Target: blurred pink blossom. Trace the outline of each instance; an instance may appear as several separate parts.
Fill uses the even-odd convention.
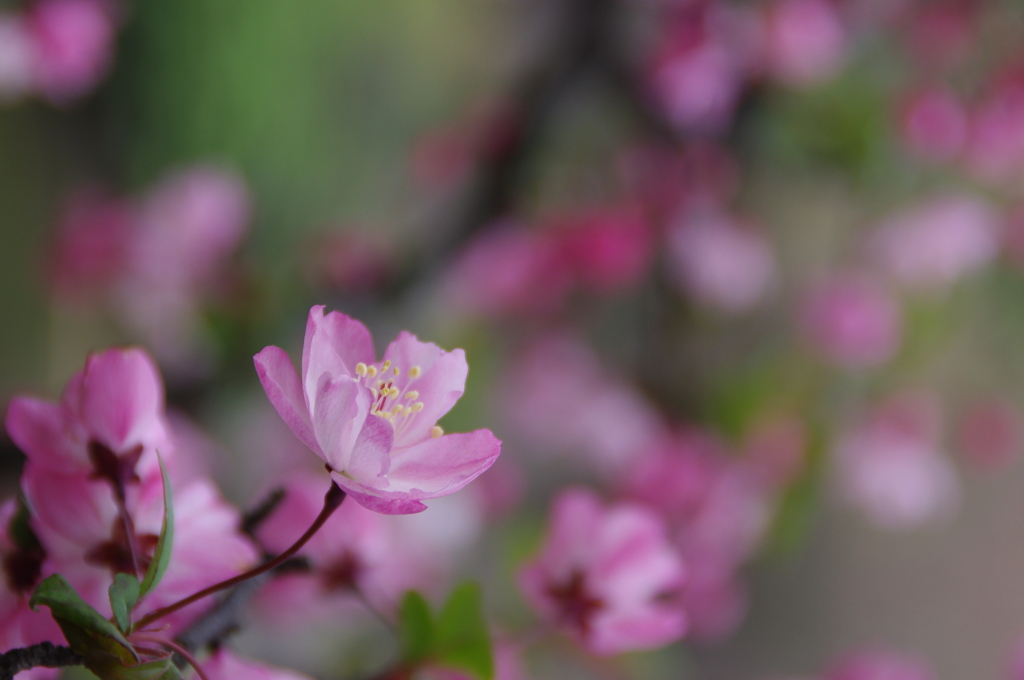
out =
[[[638,202],[660,214],[676,211],[685,206],[695,209],[707,209],[727,203],[735,194],[739,185],[739,169],[737,161],[725,147],[708,141],[698,140],[691,143],[682,151],[659,145],[640,145],[627,148],[619,158],[619,174],[631,197]]]
[[[593,493],[582,489],[569,489],[560,494],[553,507],[548,533],[539,556],[519,573],[519,585],[531,605],[544,617],[565,630],[592,653],[604,655],[659,647],[681,638],[687,629],[686,614],[677,606],[660,598],[682,586],[685,573],[682,560],[668,543],[664,524],[656,514],[638,505],[622,503],[604,507]]]
[[[937,680],[937,676],[929,663],[918,655],[897,652],[881,649],[864,649],[849,654],[832,663],[823,676],[823,680]]]
[[[499,641],[494,642],[493,651],[495,668],[493,680],[526,680],[530,677],[524,669],[520,656],[520,651],[515,645]],[[477,676],[453,670],[432,668],[427,671],[426,677],[432,680],[474,680]]]
[[[958,477],[950,461],[940,453],[941,415],[935,398],[928,394],[906,393],[891,397],[880,405],[865,419],[855,424],[839,437],[833,450],[838,486],[845,500],[861,509],[874,524],[886,530],[904,530],[947,516],[956,508],[960,493]]]
[[[1007,400],[996,398],[989,398],[972,403],[964,414],[959,425],[958,437],[960,448],[968,462],[981,468],[996,469],[1005,468],[1019,456],[1024,435],[1024,426],[1017,408]]]
[[[5,423],[9,435],[33,463],[58,472],[92,472],[122,484],[134,477],[156,469],[156,450],[168,458],[172,453],[164,410],[163,383],[154,362],[143,350],[132,348],[107,350],[88,356],[84,369],[69,379],[58,404],[30,397],[17,397],[10,402]]]
[[[923,292],[938,292],[989,264],[997,255],[999,244],[999,223],[993,206],[981,199],[961,194],[951,194],[931,197],[915,205],[892,214],[880,223],[870,239],[868,247],[882,268],[896,281],[911,290]]]
[[[557,241],[550,234],[509,224],[499,224],[493,226],[472,241],[459,256],[446,281],[444,295],[456,306],[472,313],[494,315],[550,312],[560,307],[568,294],[573,282],[572,272],[561,265],[561,249]]]
[[[589,462],[593,468],[606,473],[623,469],[646,446],[657,439],[664,428],[656,412],[642,395],[619,381],[602,366],[599,357],[582,341],[570,334],[553,334],[539,338],[512,358],[513,362],[497,392],[497,412],[530,444],[543,450],[574,454]],[[581,408],[581,395],[585,395],[585,408]]]
[[[115,22],[116,6],[109,0],[35,0],[28,8],[27,20],[34,43],[34,56],[35,84],[42,93],[54,103],[63,104],[78,98],[90,91],[107,72],[112,64],[116,27]]]
[[[447,435],[435,424],[463,394],[468,368],[463,349],[447,352],[404,331],[389,345],[381,362],[376,362],[370,333],[361,323],[336,311],[324,316],[324,306],[314,306],[309,313],[302,359],[301,379],[286,353],[278,347],[268,347],[254,357],[257,372],[272,404],[295,435],[329,465],[333,480],[360,504],[380,513],[401,514],[425,511],[422,501],[456,492],[491,466],[500,453],[500,443],[489,430]]]
[[[954,92],[944,86],[935,86],[912,94],[903,104],[900,120],[900,133],[905,144],[918,158],[934,163],[949,162],[958,156],[963,148],[967,138],[969,122],[964,106]]]
[[[135,207],[130,201],[105,195],[101,190],[91,187],[79,190],[70,197],[62,211],[57,229],[58,234],[51,264],[53,282],[58,293],[67,298],[73,298],[106,290],[124,271],[129,253],[130,242],[136,223]]]
[[[830,0],[773,0],[768,9],[765,36],[766,56],[769,70],[775,78],[788,85],[799,87],[813,86],[831,80],[840,69],[846,56],[847,42],[846,30],[836,7]]]
[[[313,680],[307,676],[291,670],[277,668],[258,662],[246,660],[221,647],[207,660],[201,664],[202,668],[209,680],[274,680]]]
[[[807,343],[829,362],[846,369],[861,369],[879,366],[892,358],[899,346],[902,333],[901,311],[898,302],[880,283],[865,275],[853,273],[839,273],[819,282],[804,299],[800,313],[801,332]]]
[[[608,207],[555,219],[550,227],[557,234],[565,263],[583,286],[601,293],[615,292],[636,283],[647,270],[653,255],[653,240],[650,226],[636,210]]]
[[[691,215],[675,223],[666,234],[669,262],[673,274],[680,287],[700,303],[728,314],[738,314],[749,311],[764,299],[777,278],[775,254],[769,241],[754,229],[723,213]]]
[[[972,111],[966,156],[966,166],[978,177],[989,182],[1006,183],[1019,178],[1024,160],[1024,71],[1017,69],[998,77],[981,103]]]
[[[308,272],[313,284],[345,292],[370,292],[383,286],[394,276],[399,264],[394,248],[384,239],[375,237],[371,228],[355,228],[324,234],[311,242],[307,259],[311,263]]]
[[[762,27],[758,18],[753,12],[721,3],[694,3],[689,6],[680,6],[676,15],[667,21],[662,47],[651,65],[648,78],[653,96],[673,122],[683,128],[704,132],[718,133],[728,128],[746,81],[752,70],[762,38]]]
[[[686,431],[647,449],[625,479],[625,496],[656,509],[666,518],[676,544],[688,566],[689,579],[682,593],[682,602],[689,616],[694,639],[709,642],[721,640],[733,632],[745,615],[747,598],[745,586],[739,578],[738,570],[759,545],[770,520],[770,483],[760,470],[741,459],[733,459],[726,455],[720,442],[714,436],[698,431]]]

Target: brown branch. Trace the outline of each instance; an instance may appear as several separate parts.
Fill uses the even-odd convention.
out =
[[[12,649],[0,655],[0,680],[12,680],[17,673],[37,667],[59,668],[84,664],[84,658],[75,652],[70,647],[56,646],[48,641],[28,647]]]

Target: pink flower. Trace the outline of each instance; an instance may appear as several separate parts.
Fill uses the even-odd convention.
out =
[[[370,334],[362,324],[336,311],[325,316],[323,305],[310,310],[306,331],[300,380],[285,351],[269,346],[254,357],[257,372],[272,404],[297,437],[326,462],[336,483],[364,507],[388,514],[407,514],[427,509],[421,501],[456,492],[490,467],[500,452],[500,443],[489,430],[447,435],[434,423],[450,409],[463,393],[468,369],[463,350],[447,352],[404,331],[388,347],[381,362],[375,362]]]
[[[505,223],[493,226],[472,241],[458,258],[446,282],[445,294],[458,307],[472,313],[494,315],[549,312],[560,307],[572,286],[573,280],[572,272],[562,265],[562,251],[558,242],[549,234]]]
[[[898,348],[902,333],[901,311],[897,302],[880,284],[866,276],[855,274],[836,274],[817,285],[803,302],[800,321],[802,333],[810,346],[831,363],[846,369],[859,369],[879,366],[892,358]]]
[[[766,31],[766,45],[768,65],[773,75],[782,82],[797,87],[806,87],[822,83],[834,77],[839,70],[846,55],[847,45],[846,30],[834,5],[828,0],[776,0],[769,9]]]
[[[32,512],[31,524],[49,558],[48,569],[63,575],[87,602],[106,616],[110,613],[106,592],[115,573],[133,571],[130,542],[134,541],[140,572],[148,565],[161,525],[163,514],[162,483],[158,469],[143,475],[141,483],[128,487],[125,504],[134,528],[134,537],[129,537],[121,521],[111,488],[105,481],[93,479],[86,473],[61,474],[40,467],[30,461],[26,466],[21,486]],[[177,485],[172,479],[175,519],[175,540],[171,562],[162,582],[140,605],[139,612],[143,614],[178,600],[216,582],[236,575],[257,561],[258,555],[250,543],[238,533],[240,518],[238,511],[221,499],[212,481],[201,479]],[[165,620],[176,628],[185,625],[212,602],[204,601],[186,608]]]
[[[890,398],[875,410],[868,419],[857,424],[841,436],[833,450],[839,488],[846,500],[861,509],[873,523],[884,529],[895,530],[907,529],[949,514],[955,507],[959,498],[959,485],[955,471],[950,462],[938,451],[941,423],[937,403],[929,395],[909,393]]]
[[[878,226],[869,243],[869,248],[881,266],[899,283],[914,291],[935,292],[943,290],[961,278],[977,271],[990,263],[998,253],[999,239],[997,215],[986,201],[966,195],[951,194],[933,197],[890,216]]]
[[[823,676],[823,680],[936,680],[937,676],[929,663],[919,656],[880,649],[864,649],[847,655],[833,664]]]
[[[968,117],[963,105],[953,92],[944,87],[934,87],[913,94],[904,104],[900,122],[900,131],[906,146],[920,158],[930,162],[941,163],[953,160],[961,151],[966,141],[968,128]]]
[[[554,227],[560,238],[563,256],[581,284],[598,292],[611,293],[635,284],[647,270],[653,255],[653,241],[650,227],[637,211],[623,208],[607,208],[592,212],[569,216],[556,220]]]
[[[603,473],[620,471],[650,442],[656,441],[664,427],[653,407],[639,392],[619,380],[602,365],[599,357],[581,340],[569,334],[551,334],[535,341],[516,357],[498,394],[497,409],[532,447],[547,452],[569,453],[581,457]],[[580,395],[586,395],[587,408],[579,408]]]
[[[728,314],[739,314],[750,310],[766,296],[777,276],[775,256],[771,245],[764,236],[727,215],[719,213],[689,216],[672,226],[667,236],[668,255],[674,276],[681,288],[700,302]]]
[[[117,483],[128,482],[133,475],[156,469],[155,452],[158,448],[165,457],[172,453],[164,414],[163,384],[157,369],[150,357],[140,349],[111,349],[89,355],[83,370],[70,378],[58,404],[29,397],[17,397],[10,402],[6,419],[7,432],[33,463],[63,473],[92,471],[103,476],[124,475]]]
[[[555,502],[548,534],[540,555],[520,572],[519,585],[531,604],[541,615],[562,627],[594,654],[605,655],[658,647],[679,639],[686,631],[686,616],[680,608],[659,598],[678,589],[682,585],[684,574],[683,562],[667,541],[664,524],[656,514],[638,505],[624,502],[604,508],[595,495],[587,490],[571,489],[561,493]]]
[[[973,173],[984,180],[996,183],[1010,182],[1019,176],[1024,158],[1024,74],[1018,70],[1010,72],[996,80],[989,93],[972,113],[966,156],[966,164]]]
[[[210,680],[285,680],[312,680],[307,676],[291,670],[277,668],[261,663],[242,659],[224,648],[219,648],[212,657],[201,664],[205,673]]]
[[[961,450],[967,461],[981,468],[1002,469],[1018,457],[1024,437],[1024,426],[1017,408],[1010,402],[997,398],[992,398],[974,402],[964,414],[959,426],[958,437]]]
[[[80,97],[93,88],[109,69],[112,61],[115,35],[114,6],[107,0],[37,0],[30,8],[27,16],[35,47],[35,78],[38,89],[54,103],[63,104]]]
[[[136,217],[134,206],[127,200],[107,196],[95,188],[87,188],[74,193],[67,202],[59,221],[52,265],[54,286],[64,297],[75,298],[89,292],[104,291],[124,272]]]

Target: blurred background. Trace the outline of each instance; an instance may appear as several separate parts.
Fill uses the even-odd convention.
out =
[[[626,655],[599,670],[564,641],[541,644],[527,655],[528,677],[728,680],[815,677],[837,656],[869,645],[927,658],[940,678],[1020,678],[1015,653],[1024,632],[1024,472],[1019,461],[1024,434],[1024,5],[1013,0],[513,0],[245,1],[1,0],[0,28],[0,402],[25,393],[53,399],[91,351],[119,344],[143,345],[161,364],[169,406],[196,440],[230,501],[252,507],[300,459],[317,467],[271,410],[250,357],[272,343],[299,357],[306,314],[317,303],[363,320],[379,350],[402,328],[448,348],[465,347],[471,369],[466,395],[442,423],[449,432],[489,427],[506,443],[496,468],[404,529],[430,535],[436,593],[465,576],[482,579],[497,630],[520,631],[533,619],[515,588],[515,571],[538,547],[551,497],[568,484],[591,486],[606,498],[658,499],[690,568],[690,635],[661,651]],[[354,605],[290,637],[257,611],[235,642],[244,651],[324,677],[362,677],[391,649],[387,631]],[[685,461],[677,486],[650,490],[651,455]],[[1,457],[4,497],[15,494],[23,455],[5,438]]]

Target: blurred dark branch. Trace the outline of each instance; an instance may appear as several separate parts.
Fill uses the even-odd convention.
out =
[[[476,175],[465,202],[448,228],[429,230],[442,236],[424,247],[387,292],[387,297],[398,297],[415,283],[431,276],[446,262],[456,250],[482,228],[499,218],[510,213],[526,182],[530,163],[543,137],[544,131],[562,99],[582,77],[607,60],[604,55],[608,52],[614,25],[615,0],[563,0],[556,17],[548,50],[522,78],[509,97],[508,127],[501,130],[501,141],[490,140],[478,164]]]
[[[267,497],[243,515],[240,525],[240,530],[250,537],[256,540],[255,533],[259,526],[273,513],[284,498],[286,493],[284,488],[279,487],[272,490]]]
[[[56,646],[49,642],[44,642],[30,647],[11,649],[0,656],[0,680],[12,680],[17,673],[37,667],[56,668],[81,665],[86,661],[69,647]]]

